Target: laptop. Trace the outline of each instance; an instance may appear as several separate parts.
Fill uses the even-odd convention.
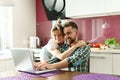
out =
[[[11,48],[11,53],[15,66],[16,70],[29,73],[37,74],[49,72],[54,71],[57,69],[45,70],[37,71],[34,67],[32,58],[30,49],[26,48],[13,48],[12,50]]]

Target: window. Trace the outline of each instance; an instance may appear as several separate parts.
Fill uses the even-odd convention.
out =
[[[2,49],[11,48],[13,44],[12,39],[13,39],[12,36],[12,25],[13,27],[12,20],[12,7],[4,7],[0,6],[0,49]]]

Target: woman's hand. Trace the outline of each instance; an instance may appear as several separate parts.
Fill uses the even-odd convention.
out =
[[[84,40],[80,40],[75,44],[77,48],[78,47],[81,47],[87,44],[86,43]]]

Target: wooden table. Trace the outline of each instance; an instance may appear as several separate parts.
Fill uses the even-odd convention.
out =
[[[61,71],[61,72],[53,76],[48,77],[46,78],[42,78],[42,80],[72,80],[72,78],[76,75],[82,74],[79,72],[73,72],[65,71]],[[35,80],[39,80],[37,77]]]
[[[32,79],[33,80],[72,80],[72,78],[76,75],[82,74],[79,72],[75,72],[63,71],[64,70],[61,71],[53,76],[45,77],[40,77]],[[1,72],[0,74],[0,78],[5,77],[11,77],[16,76],[20,76],[20,73],[18,71],[14,70],[9,70],[11,71]]]

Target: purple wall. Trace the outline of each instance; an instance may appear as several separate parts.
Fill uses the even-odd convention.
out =
[[[99,42],[104,43],[104,40],[107,38],[118,38],[116,39],[120,40],[120,15],[116,16],[110,16],[100,17],[90,18],[78,19],[80,18],[76,19],[70,19],[76,22],[79,27],[79,38],[82,39],[86,41],[95,42]],[[36,15],[37,19],[37,36],[41,39],[42,43],[42,46],[46,44],[50,37],[50,30],[52,26],[52,21],[48,21],[48,20],[45,13],[43,6],[41,2],[41,0],[37,0],[37,4],[36,8],[37,7],[36,9],[37,13],[36,11],[37,17]]]

